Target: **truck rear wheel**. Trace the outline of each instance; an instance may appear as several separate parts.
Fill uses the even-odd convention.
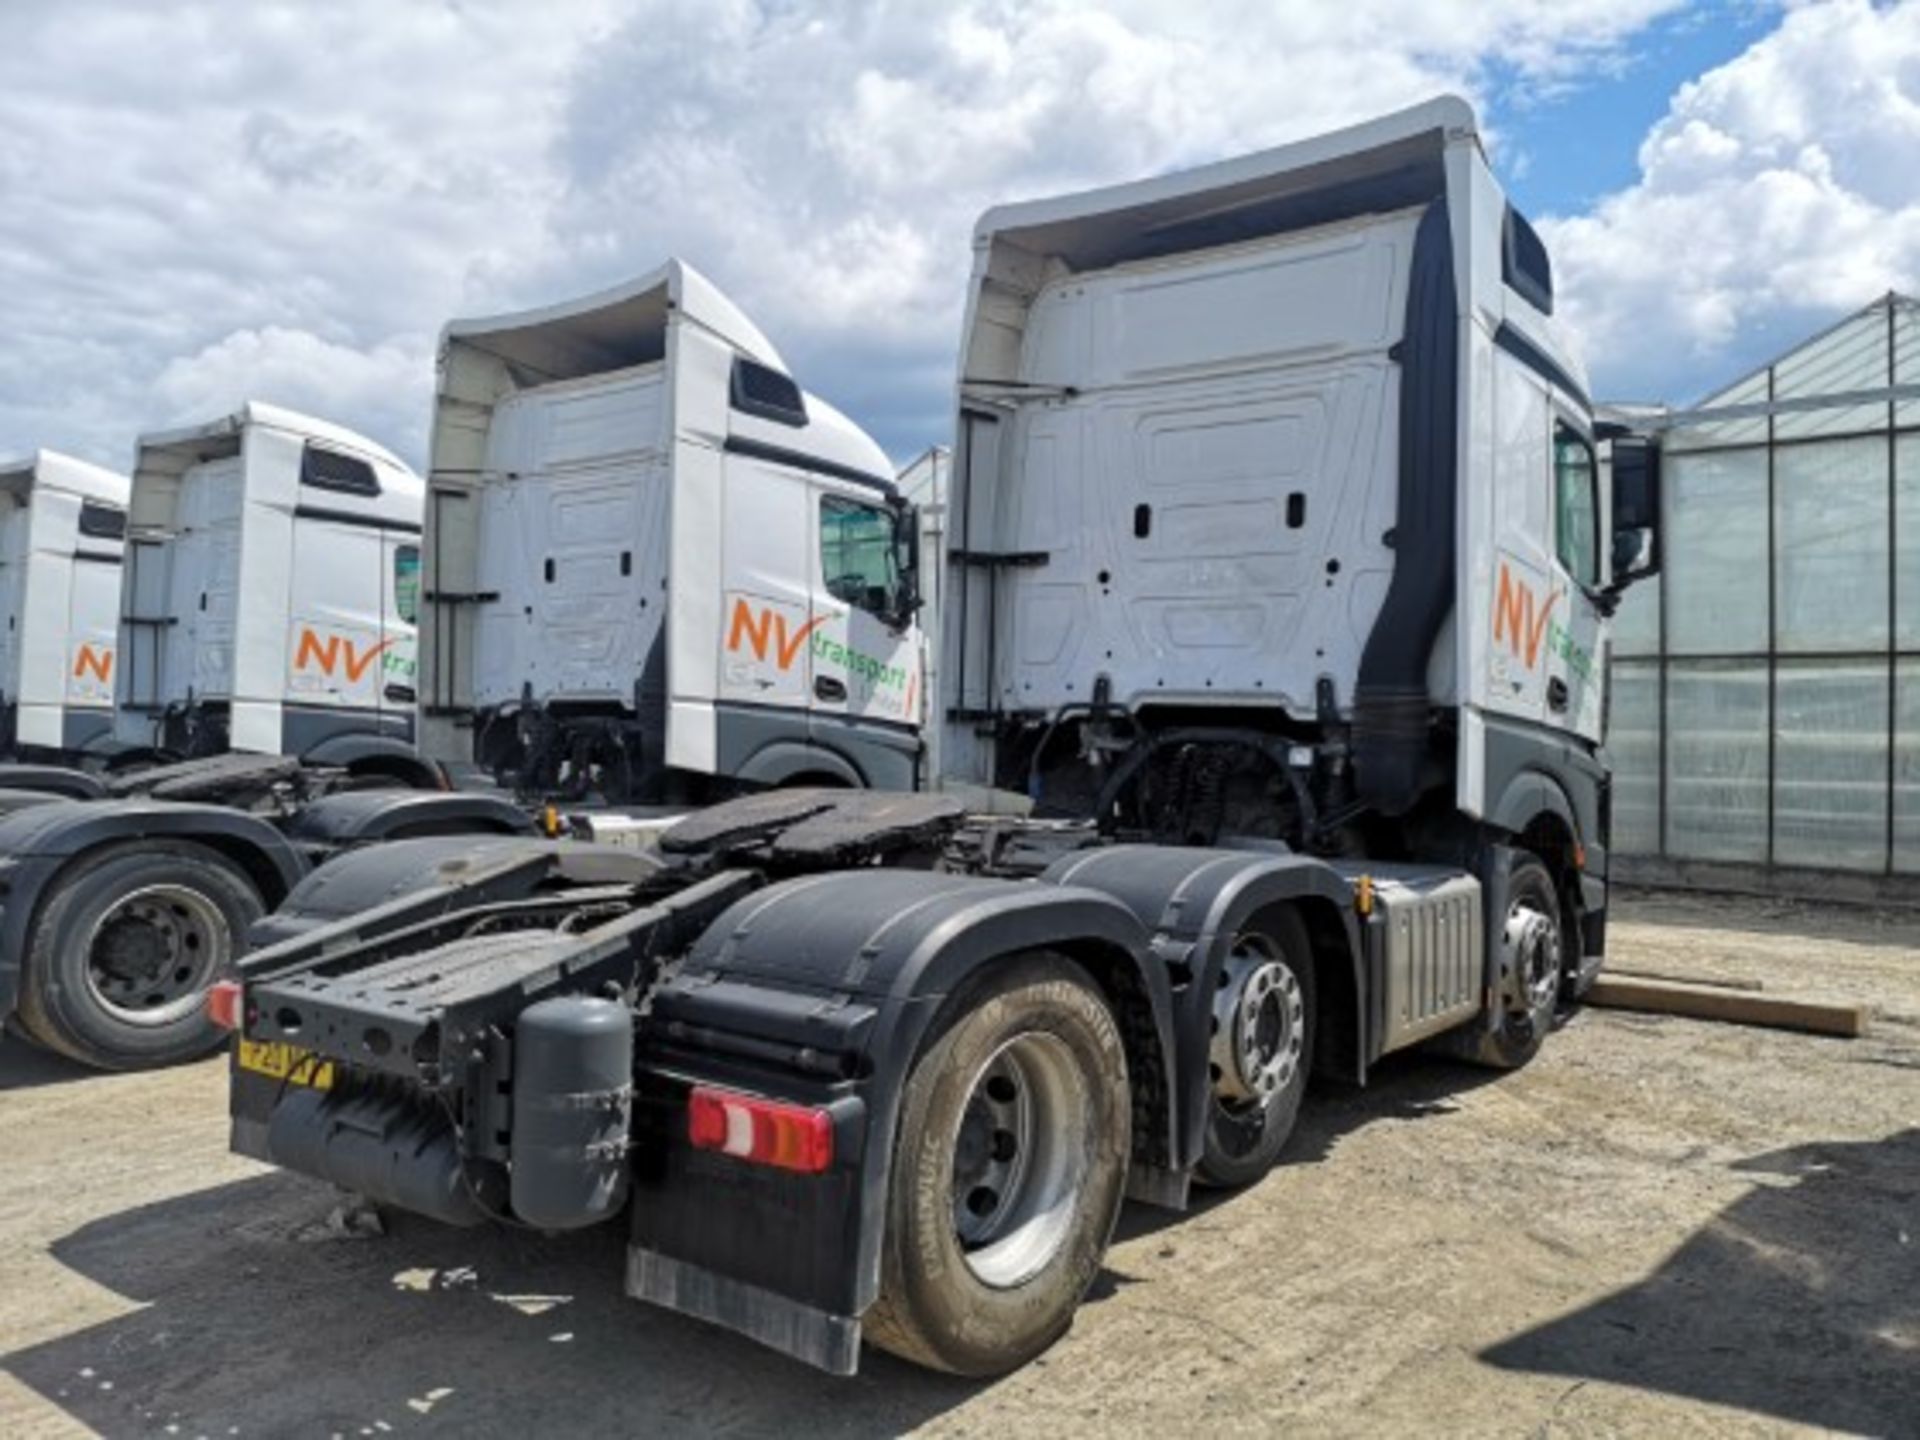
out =
[[[1473,1039],[1466,1058],[1493,1068],[1516,1069],[1528,1063],[1540,1050],[1552,1024],[1562,984],[1568,928],[1551,874],[1539,859],[1522,853],[1513,861],[1508,878],[1508,909],[1494,943],[1501,947],[1501,988],[1495,1002],[1502,1008],[1495,1030],[1469,1029]]]
[[[1203,1184],[1224,1189],[1257,1182],[1272,1168],[1295,1127],[1312,1063],[1314,999],[1311,941],[1297,913],[1281,909],[1235,939],[1218,978],[1209,1064],[1211,1088],[1203,1150],[1194,1175]]]
[[[252,924],[265,912],[261,896],[245,872],[217,852],[190,842],[169,842],[164,849],[147,844],[109,847],[82,859],[57,881],[35,921],[22,983],[21,1017],[34,1039],[77,1060],[103,1069],[130,1070],[197,1058],[224,1038],[206,1013],[206,990],[213,981],[230,972]]]
[[[1118,1028],[1099,988],[1079,965],[1045,951],[1022,958],[951,1006],[914,1065],[903,1094],[891,1169],[879,1299],[865,1317],[865,1335],[874,1344],[915,1363],[959,1374],[982,1376],[1012,1371],[1060,1338],[1101,1265],[1121,1204],[1130,1150],[1131,1120],[1126,1054]]]

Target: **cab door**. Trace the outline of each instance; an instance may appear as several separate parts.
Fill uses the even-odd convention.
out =
[[[389,588],[384,532],[366,526],[302,515],[294,521],[292,605],[289,633],[288,702],[331,709],[379,710],[384,682],[383,655],[391,641],[384,615],[384,598]]]
[[[1602,620],[1595,598],[1602,584],[1599,482],[1589,424],[1550,383],[1507,355],[1492,356],[1495,393],[1490,499],[1492,546],[1486,565],[1485,707],[1488,712],[1551,729],[1574,731],[1598,741],[1602,658],[1597,654]]]
[[[716,692],[718,704],[756,712],[744,725],[757,739],[805,740],[811,681],[808,652],[812,629],[809,484],[799,471],[754,457],[728,455],[724,472],[724,502],[718,546],[721,559],[721,643]]]
[[[831,744],[834,728],[860,722],[917,727],[920,712],[921,658],[918,628],[889,614],[897,608],[901,582],[894,511],[871,493],[851,488],[820,488],[811,518],[817,567],[812,603],[811,686],[816,740]]]
[[[1595,447],[1584,425],[1573,415],[1556,407],[1551,418],[1553,561],[1555,588],[1566,597],[1558,614],[1549,616],[1544,638],[1545,721],[1551,727],[1571,730],[1596,743],[1601,739],[1606,657],[1600,652],[1603,617],[1595,598],[1605,583],[1601,497]]]

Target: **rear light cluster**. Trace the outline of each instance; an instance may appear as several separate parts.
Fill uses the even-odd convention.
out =
[[[243,988],[239,981],[231,979],[217,981],[209,987],[207,998],[207,1013],[213,1024],[221,1030],[232,1032],[240,1028],[242,1012]]]
[[[769,1101],[742,1094],[697,1086],[690,1094],[688,1108],[688,1136],[693,1148],[727,1154],[750,1162],[800,1173],[819,1174],[830,1168],[833,1155],[832,1117],[826,1110]]]

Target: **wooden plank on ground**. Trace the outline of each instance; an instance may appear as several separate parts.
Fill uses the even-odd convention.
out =
[[[1601,1007],[1681,1015],[1693,1018],[1786,1029],[1850,1038],[1865,1034],[1869,1007],[1749,993],[1699,985],[1603,974],[1595,980],[1585,997],[1586,1003]]]
[[[1605,973],[1611,978],[1630,978],[1661,981],[1714,988],[1758,992],[1765,989],[1764,982],[1755,978],[1715,977],[1609,965]]]

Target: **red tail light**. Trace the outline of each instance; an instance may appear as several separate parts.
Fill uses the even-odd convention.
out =
[[[238,1030],[240,1026],[243,992],[241,983],[236,980],[229,979],[217,981],[211,985],[207,993],[207,1010],[209,1018],[216,1027],[229,1032]]]
[[[832,1119],[827,1110],[779,1103],[706,1087],[696,1087],[689,1096],[688,1135],[693,1148],[728,1154],[750,1162],[801,1173],[819,1174],[831,1166],[833,1150]]]

